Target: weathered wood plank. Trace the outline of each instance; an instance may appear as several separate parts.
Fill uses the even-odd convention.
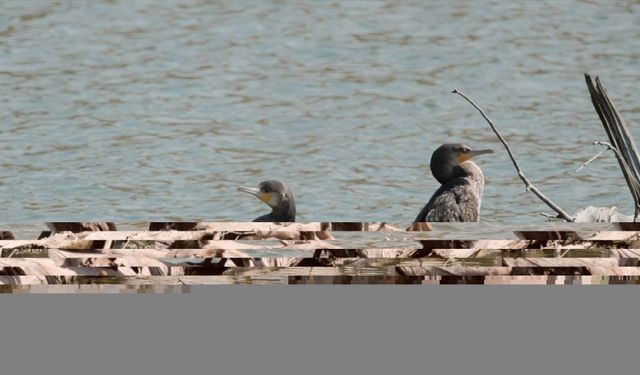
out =
[[[383,267],[379,268],[369,267],[281,267],[238,267],[236,268],[231,268],[225,271],[224,275],[247,276],[332,276],[336,277],[343,276],[393,276],[397,275],[394,267]]]
[[[640,267],[610,267],[594,265],[587,267],[591,275],[610,276],[640,276]]]
[[[640,249],[610,249],[610,253],[612,257],[627,258],[640,258]]]
[[[0,285],[23,286],[46,286],[46,288],[38,289],[31,289],[30,292],[51,293],[61,292],[66,293],[72,293],[85,291],[90,292],[108,292],[121,293],[129,290],[134,293],[136,291],[130,287],[153,286],[161,287],[168,286],[200,285],[261,284],[288,284],[288,277],[284,276],[275,277],[263,276],[227,276],[223,275],[209,276],[131,276],[117,280],[117,283],[109,284],[107,280],[101,281],[105,284],[95,284],[95,279],[83,277],[54,281],[52,277],[38,276],[6,276],[0,275]]]
[[[596,233],[592,236],[584,238],[585,240],[592,241],[623,241],[640,240],[640,232],[636,231],[603,231]]]
[[[511,267],[472,267],[456,265],[443,267],[437,266],[426,266],[398,267],[398,272],[403,275],[408,276],[477,276],[500,275],[510,275],[511,271]]]
[[[569,267],[589,267],[593,266],[610,267],[617,267],[619,263],[618,259],[614,258],[505,258],[502,259],[504,266],[511,267],[537,267],[546,268]]]

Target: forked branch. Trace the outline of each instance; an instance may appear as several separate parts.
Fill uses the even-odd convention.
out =
[[[511,150],[506,141],[498,131],[492,121],[476,103],[459,90],[455,89],[451,93],[457,94],[464,98],[468,102],[477,110],[478,110],[485,120],[486,120],[493,131],[504,146],[517,171],[519,177],[524,183],[527,190],[532,192],[540,199],[552,209],[559,214],[560,217],[567,221],[573,222],[574,218],[569,215],[561,208],[547,197],[529,181],[522,171]]]

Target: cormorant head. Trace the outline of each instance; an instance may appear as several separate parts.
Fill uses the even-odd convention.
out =
[[[290,190],[284,183],[274,180],[268,180],[260,183],[257,188],[253,188],[242,186],[238,187],[238,191],[242,191],[253,195],[269,206],[273,209],[277,209],[285,204],[293,204],[293,196]]]
[[[435,178],[442,184],[454,177],[455,177],[455,168],[461,164],[479,155],[488,154],[494,154],[496,151],[489,149],[477,150],[473,150],[468,145],[461,143],[457,143],[453,144],[444,144],[434,151],[431,159],[430,168]]]

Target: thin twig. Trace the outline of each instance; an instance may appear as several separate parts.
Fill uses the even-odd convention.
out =
[[[577,173],[585,167],[592,162],[602,154],[608,150],[608,149],[605,148],[596,154],[594,156],[584,163],[577,169],[576,169],[575,173]]]
[[[622,159],[623,163],[624,161],[624,159],[620,153],[620,151],[615,147],[608,142],[600,141],[594,141],[593,144],[596,145],[601,145],[607,147],[604,151],[610,150],[614,152],[616,155],[616,157]]]
[[[493,123],[480,107],[463,93],[456,89],[451,92],[459,95],[469,102],[475,109],[479,111],[482,116],[486,120],[493,131],[497,136],[507,151],[509,156],[515,167],[519,177],[525,184],[527,191],[531,191],[552,209],[558,213],[564,220],[572,222],[574,221],[574,219],[537,189],[527,178],[522,171],[506,141],[497,130]]]
[[[617,158],[621,159],[621,162],[625,164],[626,167],[626,163],[619,150],[608,142],[600,141],[595,141],[594,140],[593,145],[598,145],[605,146],[606,148],[602,150],[591,158],[575,171],[577,172],[593,161],[603,153],[609,150],[613,151]]]

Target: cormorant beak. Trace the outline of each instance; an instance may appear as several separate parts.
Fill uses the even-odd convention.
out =
[[[253,195],[262,201],[268,205],[271,199],[271,193],[262,193],[259,189],[242,186],[239,186],[236,190],[240,191]]]
[[[472,150],[468,152],[460,154],[458,158],[459,163],[461,163],[476,157],[480,155],[489,154],[495,154],[495,151],[491,149],[484,149],[482,150]]]

